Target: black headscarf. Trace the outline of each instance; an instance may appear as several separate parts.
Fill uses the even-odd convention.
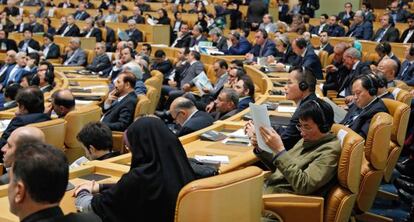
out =
[[[105,221],[160,221],[164,222],[173,221],[176,201],[179,192],[183,186],[192,181],[195,177],[184,150],[181,143],[176,136],[167,127],[160,119],[152,117],[143,117],[134,122],[126,131],[126,143],[132,153],[131,166],[130,171],[121,177],[118,183],[110,189],[106,190],[95,196],[92,200],[92,205],[94,212],[100,216]]]

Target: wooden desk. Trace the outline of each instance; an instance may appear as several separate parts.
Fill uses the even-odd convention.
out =
[[[121,176],[129,171],[129,167],[117,164],[107,163],[109,162],[92,161],[86,165],[70,171],[69,177],[69,181],[74,185],[79,185],[89,181],[79,178],[80,177],[94,173],[109,176],[111,177],[97,182],[100,183],[115,183],[119,180]],[[0,221],[19,221],[17,217],[9,212],[9,204],[7,195],[7,191],[8,185],[0,186]],[[73,194],[74,190],[68,190],[65,194],[60,204],[60,206],[65,214],[72,212],[76,212],[75,201]]]

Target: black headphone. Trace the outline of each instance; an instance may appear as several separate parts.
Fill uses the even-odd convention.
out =
[[[410,56],[414,56],[414,44],[413,42],[410,46],[409,53]]]
[[[305,81],[305,67],[302,66],[301,69],[300,73],[301,77],[301,81],[298,84],[300,90],[303,91],[307,90],[309,88],[309,84]]]
[[[364,76],[363,75],[362,80],[365,79],[366,79],[365,84],[369,93],[372,97],[373,96],[377,95],[378,89],[378,83],[377,79],[373,79],[376,77],[370,76],[373,74],[369,74]],[[366,84],[367,82],[368,84],[367,86]]]
[[[236,32],[233,32],[232,34],[239,42],[241,35],[240,37],[240,33]]]
[[[320,131],[323,133],[329,132],[330,128],[330,127],[326,121],[326,120],[325,116],[324,111],[321,106],[317,100],[311,100],[315,105],[316,103],[316,105],[321,113],[322,120],[323,124],[322,125],[318,125]]]

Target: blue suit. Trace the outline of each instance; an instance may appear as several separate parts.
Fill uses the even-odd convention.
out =
[[[363,23],[358,25],[352,26],[346,35],[346,36],[353,37],[358,38],[356,39],[371,40],[373,33],[373,27],[371,23],[369,22],[365,22]]]
[[[257,44],[252,47],[249,53],[253,54],[256,61],[256,57],[265,57],[276,54],[276,47],[274,42],[270,40],[266,40],[264,44],[263,49],[262,48],[259,44],[258,46]]]
[[[400,71],[398,74],[397,79],[404,81],[407,85],[412,86],[414,86],[414,64],[410,64],[410,62],[406,60],[402,63],[400,70]]]
[[[303,58],[300,58],[299,64],[297,64],[301,67],[304,67],[312,71],[317,79],[323,79],[322,69],[321,64],[319,58],[311,47],[308,47],[305,54]]]
[[[334,37],[340,37],[345,36],[345,29],[339,25],[335,24],[336,25],[328,26],[327,31],[329,36]]]
[[[14,68],[10,69],[10,70],[8,74],[2,83],[3,86],[10,85],[8,84],[15,83],[20,83],[22,77],[28,74],[30,74],[30,71],[28,71],[21,67],[17,67],[17,71],[16,69],[14,76],[10,76],[11,72],[13,69]]]
[[[246,38],[242,37],[240,37],[239,43],[236,45],[230,47],[227,54],[232,55],[244,55],[249,52],[251,48],[251,44],[250,43]]]
[[[241,100],[239,102],[237,106],[237,110],[240,111],[241,111],[249,107],[249,103],[252,102],[252,103],[256,102],[254,100],[254,98],[253,98],[249,96],[249,97],[244,98]]]

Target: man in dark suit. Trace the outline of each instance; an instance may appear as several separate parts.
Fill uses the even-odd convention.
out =
[[[63,37],[68,37],[70,36],[75,37],[79,37],[80,35],[80,31],[78,27],[75,23],[75,19],[74,19],[73,15],[68,15],[67,18],[67,22],[64,26],[64,28],[58,30],[57,35],[61,35]]]
[[[26,53],[24,52],[20,52],[16,54],[16,65],[11,69],[9,73],[6,72],[5,74],[7,75],[2,82],[1,85],[5,87],[13,83],[20,83],[21,80],[23,76],[28,75],[30,72],[25,69],[27,63],[26,62]]]
[[[197,45],[202,41],[208,41],[206,37],[203,34],[203,30],[202,26],[197,24],[197,25],[194,26],[191,32],[192,33],[192,37],[191,38],[189,47],[193,47]]]
[[[81,37],[95,37],[97,43],[102,41],[102,31],[98,28],[95,27],[95,23],[92,18],[87,18],[85,21],[86,24],[84,28],[80,34]]]
[[[16,19],[15,24],[14,31],[21,33],[28,28],[29,28],[29,24],[28,24],[23,21],[23,17],[21,15],[17,15],[19,16],[16,16],[15,21]]]
[[[0,139],[0,146],[3,147],[7,143],[7,139],[14,130],[22,126],[28,125],[28,124],[46,121],[51,119],[48,115],[44,113],[44,99],[43,94],[38,87],[28,87],[30,88],[25,88],[20,91],[16,97],[16,101],[19,105],[16,113],[16,117],[13,118],[3,133]]]
[[[227,40],[223,35],[222,30],[218,28],[214,28],[209,31],[209,34],[213,42],[213,46],[214,46],[220,51],[225,53],[228,51]]]
[[[407,17],[411,14],[409,12],[404,9],[399,7],[397,1],[393,1],[390,6],[390,14],[394,22],[395,23],[399,22],[400,23],[404,23],[407,21]]]
[[[164,75],[164,79],[163,83],[166,84],[167,84],[169,75],[172,69],[172,64],[168,58],[166,58],[166,55],[164,51],[160,49],[156,51],[155,50],[154,56],[153,63],[151,66],[150,70],[157,70],[159,71]]]
[[[354,103],[350,108],[346,116],[340,123],[350,128],[360,135],[364,138],[366,138],[368,134],[369,126],[372,118],[376,113],[380,112],[384,112],[388,113],[388,110],[382,100],[377,97],[377,87],[372,84],[373,80],[371,79],[370,75],[362,75],[352,82],[352,87],[354,94],[357,94],[355,98]]]
[[[237,107],[238,110],[241,111],[249,107],[249,103],[254,103],[255,99],[254,98],[255,89],[254,84],[250,77],[248,75],[244,75],[240,77],[239,77],[235,84],[234,83],[233,88],[237,93],[239,97],[239,101]]]
[[[19,8],[17,7],[16,6],[16,1],[7,1],[7,6],[2,10],[7,13],[7,15],[15,17],[16,16],[20,14]]]
[[[224,120],[238,113],[239,111],[237,108],[239,100],[238,94],[237,93],[234,89],[230,88],[223,88],[214,102],[214,107],[210,111],[210,115],[214,118],[215,122],[217,120]]]
[[[406,60],[402,63],[400,70],[400,71],[398,74],[397,79],[404,81],[407,85],[412,86],[414,86],[414,47],[410,46],[407,46],[407,51],[406,49],[405,56]]]
[[[81,3],[79,3],[77,11],[73,15],[76,20],[80,20],[82,21],[90,17],[90,16],[86,11],[85,5],[82,1]]]
[[[344,5],[344,9],[346,9],[338,14],[338,19],[341,20],[344,25],[348,26],[350,25],[350,21],[354,16],[354,12],[352,10],[352,3],[348,2],[347,1]]]
[[[323,31],[327,31],[329,26],[327,23],[329,18],[327,14],[322,14],[320,17],[320,25],[316,26],[315,25],[311,31],[310,29],[310,33],[313,34],[318,35]]]
[[[81,43],[80,39],[76,37],[77,38],[71,38],[69,45],[70,51],[64,55],[63,56],[63,65],[70,66],[82,66],[86,65],[87,61],[86,53],[81,47]]]
[[[338,20],[337,16],[333,15],[331,17],[330,15],[328,22],[328,26],[327,31],[329,36],[334,37],[340,37],[345,36],[345,29],[341,26],[338,24]]]
[[[315,11],[319,9],[320,6],[319,1],[320,0],[302,0],[301,8],[301,12],[303,12],[306,16],[307,14],[310,18],[314,18],[315,16]]]
[[[326,73],[326,80],[322,87],[323,94],[326,96],[328,90],[333,90],[338,91],[341,84],[344,79],[349,73],[349,71],[343,63],[343,55],[345,51],[348,47],[346,43],[342,42],[335,45],[333,54],[333,58],[332,63],[325,67]]]
[[[137,24],[145,24],[145,19],[142,15],[142,13],[139,7],[135,6],[133,8],[133,15],[129,17],[128,16],[128,20],[134,19]]]
[[[247,11],[247,23],[251,26],[252,30],[257,30],[258,27],[261,22],[264,15],[268,13],[268,8],[264,2],[259,0],[254,0],[250,1]]]
[[[107,27],[104,20],[102,19],[103,20],[98,20],[96,23],[99,29],[100,28],[102,30],[106,30],[106,36],[103,36],[103,39],[106,43],[106,51],[113,51],[113,46],[116,41],[115,33],[113,29],[109,27]]]
[[[43,36],[44,43],[43,46],[41,46],[40,50],[39,55],[44,57],[46,59],[56,59],[60,57],[60,47],[56,44],[54,43],[54,39],[53,35],[49,34],[50,33],[45,33]]]
[[[126,30],[126,32],[129,38],[129,40],[131,40],[135,43],[142,42],[143,40],[143,34],[137,27],[135,20],[132,19],[128,21],[128,25],[129,29]]]
[[[255,43],[256,43],[246,55],[246,59],[250,61],[254,61],[256,62],[258,57],[265,57],[276,54],[276,47],[273,41],[268,38],[268,33],[263,29],[259,29],[255,34]]]
[[[321,45],[316,49],[321,50],[328,52],[329,56],[330,55],[332,54],[334,50],[333,46],[329,43],[329,37],[327,31],[323,31],[319,34],[320,38],[320,41]]]
[[[353,98],[352,93],[352,81],[356,76],[369,74],[371,71],[369,65],[361,61],[361,54],[357,49],[353,48],[348,48],[344,53],[343,58],[343,62],[347,69],[350,70],[349,74],[345,77],[344,78],[341,86],[339,87],[338,92],[338,97],[345,97],[346,103],[351,102]]]
[[[0,30],[0,50],[5,51],[13,50],[17,52],[18,50],[18,48],[16,42],[12,39],[8,39],[8,32],[7,32],[4,30]]]
[[[24,38],[23,40],[19,42],[18,47],[20,52],[28,52],[32,50],[29,50],[29,46],[32,49],[37,51],[40,50],[40,46],[39,42],[38,42],[32,38],[33,36],[33,34],[30,29],[26,29],[24,32]]]
[[[29,17],[29,26],[33,34],[34,33],[44,32],[44,26],[41,24],[37,22],[37,19],[35,15],[34,14],[30,14]]]
[[[299,58],[296,64],[292,64],[295,66],[303,67],[309,70],[314,74],[317,79],[322,79],[323,77],[321,64],[319,58],[315,53],[312,47],[311,47],[307,45],[307,41],[303,38],[297,38],[299,39],[295,39],[292,43],[292,48],[294,52]],[[285,65],[285,70],[287,70],[286,66]]]
[[[6,56],[5,63],[0,69],[0,91],[4,89],[6,85],[4,85],[4,84],[8,78],[11,71],[12,70],[13,70],[16,65],[16,51],[12,50],[10,50],[6,52]]]
[[[62,2],[58,4],[58,8],[75,8],[75,4],[71,3],[71,0],[66,0],[62,1]]]
[[[361,40],[370,40],[372,37],[373,32],[373,28],[372,23],[364,21],[364,17],[363,12],[359,10],[358,12],[357,10],[354,16],[354,20],[353,24],[350,28],[346,36],[350,37],[354,37]]]
[[[399,41],[399,42],[404,43],[414,43],[414,15],[409,15],[407,18],[408,28],[403,32]]]
[[[240,35],[241,34],[236,31],[233,32],[229,34],[227,44],[229,48],[227,54],[230,55],[244,55],[250,51],[252,46],[251,45],[249,41],[244,37]]]
[[[177,97],[172,103],[170,107],[170,113],[172,117],[180,128],[176,133],[177,136],[183,136],[204,128],[209,126],[213,124],[214,120],[209,114],[203,111],[199,111],[196,107],[192,101],[184,97]]]
[[[396,42],[398,41],[399,33],[398,29],[397,29],[394,27],[392,19],[389,14],[386,14],[382,16],[380,21],[381,23],[381,28],[379,28],[375,34],[372,39],[372,41],[381,42]]]
[[[176,38],[171,46],[171,47],[182,48],[188,48],[190,47],[191,39],[191,33],[189,30],[188,24],[184,22],[182,22],[180,29],[180,30],[177,34],[177,38]]]
[[[107,54],[106,53],[106,45],[101,42],[97,42],[95,47],[95,51],[96,55],[92,62],[92,63],[87,66],[86,67],[87,70],[98,73],[102,71],[111,67],[111,63],[109,58]]]
[[[115,82],[115,86],[114,90],[109,93],[108,97],[105,101],[103,109],[104,114],[101,120],[103,123],[107,124],[109,128],[113,131],[125,131],[132,122],[134,117],[135,108],[137,101],[137,97],[135,93],[134,89],[136,82],[136,78],[132,73],[128,72],[121,72],[118,76]]]
[[[14,162],[10,170],[10,182],[9,187],[14,190],[18,190],[21,192],[9,192],[9,197],[10,211],[18,217],[22,221],[66,221],[71,222],[75,221],[84,222],[89,221],[93,222],[102,221],[98,216],[90,213],[88,214],[83,213],[79,214],[71,213],[65,216],[59,205],[59,203],[65,194],[68,183],[69,168],[67,159],[62,151],[50,145],[39,142],[35,140],[28,139],[18,146],[15,152],[15,157]],[[31,159],[31,163],[27,165],[27,159]]]

